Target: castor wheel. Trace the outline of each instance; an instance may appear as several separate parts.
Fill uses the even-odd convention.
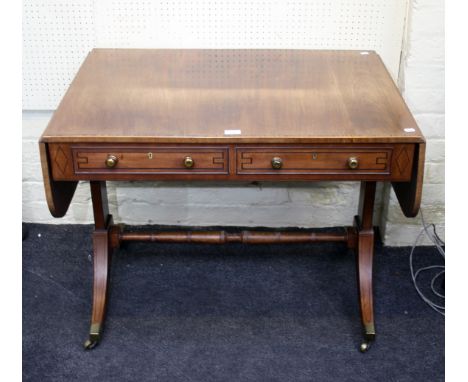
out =
[[[361,344],[359,349],[361,353],[364,353],[368,351],[371,345],[371,342],[367,341],[366,341],[362,343]]]
[[[101,337],[101,325],[99,324],[92,324],[88,339],[85,341],[84,346],[85,350],[90,350],[96,347],[100,341]]]
[[[86,350],[90,350],[96,347],[99,341],[97,340],[93,340],[89,339],[85,341],[84,345],[84,349]]]

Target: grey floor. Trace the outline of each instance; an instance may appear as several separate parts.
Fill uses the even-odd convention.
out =
[[[375,306],[377,341],[366,355],[357,351],[361,336],[357,299],[354,257],[341,244],[279,245],[246,246],[237,244],[223,246],[151,244],[130,244],[113,257],[112,282],[105,333],[102,343],[92,351],[84,351],[82,346],[89,326],[92,277],[90,226],[28,224],[28,236],[23,243],[23,381],[333,381],[444,381],[444,319],[420,300],[410,280],[408,261],[409,248],[384,248],[377,245],[375,261]],[[431,247],[417,249],[418,265],[441,264],[441,259]]]

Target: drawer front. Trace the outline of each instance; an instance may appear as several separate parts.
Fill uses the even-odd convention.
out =
[[[72,147],[72,152],[75,174],[202,174],[228,174],[229,147],[165,147],[146,145],[133,147],[123,146],[82,147],[84,146]]]
[[[391,146],[374,148],[370,147],[291,147],[286,148],[278,147],[236,147],[237,174],[346,174],[350,173],[363,174],[378,174],[382,175],[389,174],[393,149]]]

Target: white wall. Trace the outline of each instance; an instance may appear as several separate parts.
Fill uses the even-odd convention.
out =
[[[349,225],[357,208],[358,184],[323,182],[308,184],[229,184],[219,188],[209,184],[159,183],[116,183],[109,183],[109,199],[115,220],[131,224],[155,224],[319,227]],[[426,182],[423,199],[426,220],[444,224],[443,181],[443,129],[443,7],[436,1],[413,1],[410,7],[410,19],[401,69],[400,83],[405,87],[404,95],[419,124],[428,139]],[[92,214],[87,183],[80,184],[67,216],[57,220],[50,216],[45,202],[37,146],[37,140],[51,117],[51,111],[32,111],[27,108],[44,108],[55,103],[66,86],[65,78],[73,76],[73,62],[66,65],[57,64],[63,72],[63,76],[57,80],[52,69],[40,71],[45,78],[39,79],[29,72],[25,75],[23,125],[23,220],[30,222],[57,223],[92,223]],[[379,186],[376,222],[380,222],[386,243],[392,245],[406,245],[412,243],[419,223],[417,219],[404,219],[390,190]],[[401,48],[385,50],[383,40],[402,41],[405,17],[400,10],[404,1],[389,8],[386,21],[365,42],[354,40],[349,48],[375,49],[381,53],[387,66],[396,78]],[[312,41],[304,37],[294,40],[295,35],[314,30],[294,25],[280,31],[282,45],[297,47],[317,48]],[[46,45],[43,35],[37,37],[30,31],[25,33],[27,66],[38,62],[37,40]],[[364,10],[352,10],[354,23],[360,23],[360,31],[366,31]],[[389,7],[388,2],[357,2],[351,2],[372,8],[375,14],[377,6]],[[328,43],[330,48],[346,48],[341,41],[327,41],[323,34],[321,44]],[[58,46],[50,48],[49,56],[53,56],[52,49],[59,49],[67,39],[65,35],[52,42]],[[134,33],[139,39],[147,26],[133,26]],[[265,29],[269,46],[274,43],[271,26]],[[345,8],[338,8],[342,22],[346,21]],[[154,36],[147,33],[146,45],[154,44]],[[49,93],[43,88],[49,81],[55,85]],[[243,36],[251,45],[254,34]],[[310,2],[306,13],[315,14]],[[255,28],[255,21],[249,20],[250,29]],[[51,63],[39,61],[39,66],[46,66]],[[333,14],[323,13],[333,22]],[[225,38],[234,37],[225,31]],[[348,23],[346,27],[351,30],[353,23]],[[50,14],[43,14],[44,19],[50,18]],[[380,202],[390,198],[389,204]],[[391,25],[398,33],[392,33]],[[205,41],[209,45],[217,41]],[[397,21],[392,23],[392,15]]]
[[[399,80],[399,86],[403,93],[404,97],[427,141],[425,173],[422,202],[422,210],[426,223],[432,223],[436,224],[438,234],[444,239],[445,233],[445,122],[444,75],[445,58],[444,53],[444,2],[435,0],[412,0],[410,5],[406,40],[403,49]],[[386,189],[385,201],[389,196],[389,202],[384,204],[381,227],[386,245],[407,245],[413,243],[420,228],[420,215],[415,219],[404,218],[393,191]]]

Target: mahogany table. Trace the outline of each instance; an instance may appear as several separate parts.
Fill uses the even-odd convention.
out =
[[[415,217],[420,205],[424,165],[425,139],[380,58],[375,52],[286,50],[163,50],[93,49],[86,58],[43,134],[39,143],[46,197],[51,214],[56,217],[65,216],[79,181],[90,181],[95,225],[93,236],[94,254],[94,277],[91,328],[85,347],[92,348],[100,341],[104,320],[110,255],[123,241],[222,243],[237,242],[253,244],[328,241],[342,241],[356,250],[359,298],[364,336],[360,349],[365,352],[375,337],[372,286],[372,269],[374,246],[373,213],[376,181],[391,182],[403,212],[407,217]],[[234,181],[361,181],[359,210],[352,227],[348,227],[341,233],[244,231],[237,233],[218,231],[158,232],[129,232],[113,222],[108,210],[106,181],[201,181],[219,182]]]

